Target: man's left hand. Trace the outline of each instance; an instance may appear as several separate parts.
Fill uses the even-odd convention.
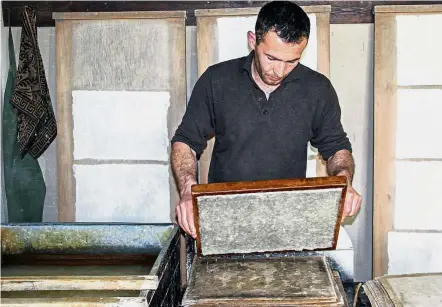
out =
[[[343,213],[341,223],[347,217],[356,215],[361,207],[362,199],[359,193],[350,185],[348,185],[347,188],[347,192],[345,198]]]

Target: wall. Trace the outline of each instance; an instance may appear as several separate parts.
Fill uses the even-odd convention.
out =
[[[343,111],[343,123],[353,144],[357,168],[354,183],[355,188],[363,195],[364,201],[360,214],[353,220],[348,221],[346,226],[355,248],[355,280],[366,280],[371,278],[371,201],[372,127],[372,67],[373,24],[352,25],[331,25],[331,79],[338,93]],[[43,171],[47,188],[47,194],[44,213],[44,221],[52,222],[57,220],[56,144],[54,142],[39,161]],[[55,28],[40,28],[38,32],[40,48],[45,66],[52,102],[56,104],[55,61]],[[197,77],[196,50],[196,26],[186,28],[187,78],[188,97]],[[1,53],[2,63],[7,63],[7,47],[6,42],[8,29],[3,27],[2,32],[2,48]],[[19,50],[20,28],[13,28],[17,57]],[[2,65],[2,84],[5,84],[7,73],[7,66]],[[6,203],[2,200],[2,209]]]
[[[442,112],[442,60],[440,56],[442,52],[442,43],[438,39],[442,23],[442,13],[432,14],[406,14],[396,16],[396,48],[395,52],[397,59],[397,98],[395,146],[395,170],[393,218],[393,228],[388,234],[388,274],[394,274],[442,272],[442,208],[441,204],[442,194],[442,144],[440,134],[441,127],[440,116]]]
[[[342,122],[352,144],[356,168],[353,185],[362,196],[363,200],[360,212],[355,218],[345,220],[345,227],[353,243],[355,251],[355,279],[364,281],[371,278],[372,264],[372,186],[373,174],[372,170],[373,160],[373,41],[374,29],[373,24],[331,24],[331,80],[338,94],[342,111]]]
[[[187,89],[187,101],[189,100],[194,85],[197,80],[198,76],[197,50],[197,26],[187,26],[186,29],[186,67]]]

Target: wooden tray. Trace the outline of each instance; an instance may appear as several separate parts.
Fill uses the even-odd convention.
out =
[[[125,306],[136,307],[177,305],[181,296],[180,233],[178,227],[168,224],[108,224],[64,224],[16,225],[3,225],[1,229],[2,239],[2,255],[1,286],[2,306],[110,306]]]
[[[345,294],[338,274],[333,273],[324,257],[313,256],[311,257],[299,257],[263,259],[256,259],[250,258],[232,260],[232,259],[195,258],[188,290],[183,299],[182,306],[345,306]]]

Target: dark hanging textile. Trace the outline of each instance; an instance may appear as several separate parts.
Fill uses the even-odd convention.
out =
[[[42,155],[56,137],[57,133],[56,121],[52,107],[43,64],[42,58],[39,50],[37,38],[36,15],[34,10],[29,7],[26,7],[23,14],[19,62],[13,93],[11,99],[12,105],[16,108],[18,117],[18,139],[20,147],[20,153],[23,158],[28,153],[35,159]]]
[[[23,223],[42,222],[43,211],[46,192],[46,187],[41,169],[37,160],[27,154],[22,158],[20,154],[20,148],[17,139],[18,130],[17,123],[17,116],[13,106],[10,102],[16,76],[16,67],[15,54],[11,29],[9,27],[9,60],[10,64],[8,74],[4,95],[4,100],[2,124],[2,140],[3,162],[4,186],[5,191],[9,223]]]

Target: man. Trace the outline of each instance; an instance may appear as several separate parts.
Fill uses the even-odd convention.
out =
[[[361,206],[361,196],[351,187],[354,171],[354,164],[351,145],[340,122],[341,112],[336,92],[327,78],[299,63],[302,54],[307,45],[310,31],[310,21],[305,12],[293,2],[278,2],[264,4],[258,15],[254,33],[249,31],[246,36],[252,52],[246,57],[223,62],[209,67],[198,80],[193,90],[185,115],[172,140],[172,151],[171,162],[180,193],[180,201],[176,208],[178,223],[191,236],[196,237],[191,196],[191,186],[197,183],[197,161],[204,150],[210,137],[216,136],[209,172],[209,182],[217,182],[297,178],[306,177],[307,145],[309,141],[316,147],[326,162],[328,175],[346,175],[348,186],[343,218],[355,215]]]

